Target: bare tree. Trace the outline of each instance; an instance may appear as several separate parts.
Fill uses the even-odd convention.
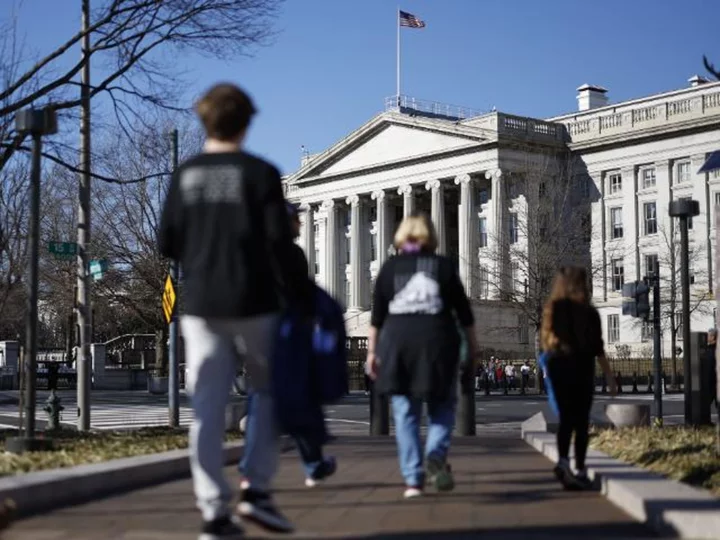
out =
[[[660,269],[661,321],[663,330],[670,333],[672,368],[672,384],[677,385],[677,343],[682,334],[682,323],[681,302],[682,298],[681,281],[681,246],[679,238],[679,227],[669,229],[662,227],[660,231],[660,247],[661,251],[658,255]],[[712,294],[708,287],[709,277],[704,265],[703,252],[696,246],[690,245],[689,250],[689,260],[691,272],[690,316],[697,315],[711,315],[714,307],[711,302]]]
[[[26,231],[28,206],[27,187],[28,172],[23,162],[8,167],[0,173],[0,336],[14,339],[24,333],[25,291],[24,277],[26,268]]]
[[[144,124],[146,117],[146,106],[169,110],[182,110],[177,106],[178,89],[182,88],[172,55],[189,51],[217,58],[225,58],[249,54],[255,46],[267,44],[273,35],[272,23],[283,0],[105,0],[92,14],[90,28],[91,41],[90,58],[102,67],[102,76],[91,86],[91,98],[102,95],[108,98],[118,124],[129,133],[132,127]],[[15,22],[12,17],[0,23],[5,31],[0,42],[0,51],[7,53],[0,65],[0,78],[3,84],[0,94],[0,171],[16,151],[25,149],[22,137],[12,130],[12,118],[16,111],[35,103],[52,102],[59,114],[74,119],[80,102],[77,78],[84,64],[83,59],[69,61],[84,36],[82,30],[69,37],[53,50],[39,55],[33,63],[22,62],[15,36]],[[70,167],[77,161],[74,146],[51,142],[45,156]]]
[[[522,165],[515,168],[513,173],[503,174],[501,183],[505,209],[500,231],[486,232],[486,239],[481,240],[481,265],[473,265],[473,290],[479,292],[479,298],[499,300],[503,305],[513,308],[518,316],[516,325],[499,325],[494,331],[522,333],[532,329],[535,335],[535,351],[539,353],[539,331],[544,306],[555,274],[561,266],[571,264],[587,267],[590,279],[602,272],[602,266],[591,260],[592,225],[591,220],[591,203],[598,195],[582,164],[562,151],[558,153],[532,156]]]

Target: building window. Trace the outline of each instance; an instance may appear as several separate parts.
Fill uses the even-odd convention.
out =
[[[313,231],[316,238],[317,237],[319,233],[319,225],[316,223],[314,223],[313,227]]]
[[[479,218],[479,247],[482,248],[487,247],[488,243],[487,232],[487,218]]]
[[[622,210],[621,206],[616,208],[611,208],[610,211],[611,233],[611,238],[614,239],[623,238],[623,229]]]
[[[509,243],[514,244],[518,242],[518,215],[515,213],[510,213],[508,221],[509,223]]]
[[[479,279],[479,289],[478,294],[480,299],[487,299],[489,296],[489,278],[487,266],[481,265],[478,267]]]
[[[622,287],[624,283],[624,263],[623,259],[614,259],[611,261],[612,277],[612,291],[622,291]]]
[[[377,260],[377,235],[375,234],[371,234],[370,237],[369,247],[370,251],[370,260],[373,261]]]
[[[651,188],[656,186],[656,173],[655,168],[647,168],[642,170],[642,185],[643,189]]]
[[[516,262],[511,262],[510,268],[511,272],[511,285],[510,290],[514,293],[521,293],[522,291],[520,280],[519,264]]]
[[[693,226],[693,219],[691,215],[687,220],[688,228],[690,230],[692,230]],[[689,201],[691,200],[691,197],[682,197],[678,200]]]
[[[652,340],[653,336],[653,324],[651,321],[647,321],[643,320],[641,328],[641,341],[646,342]]]
[[[620,339],[620,327],[619,314],[607,315],[608,339],[608,343],[617,343]]]
[[[350,266],[351,262],[351,239],[346,237],[345,242],[345,250],[346,260],[345,264]]]
[[[656,205],[655,201],[650,203],[644,203],[643,207],[644,223],[644,234],[648,235],[657,234],[657,224]]]
[[[484,188],[478,191],[478,198],[479,204],[484,205],[482,204],[487,204],[489,200],[489,194],[488,189]]]
[[[545,182],[541,182],[539,185],[539,197],[544,197],[547,193],[547,187]]]
[[[351,284],[349,280],[345,280],[345,289],[346,307],[350,306],[351,304],[351,294],[352,289]]]
[[[649,277],[653,277],[658,259],[658,254],[648,254],[644,256],[645,268],[645,276]]]
[[[317,275],[320,273],[320,261],[319,263],[320,257],[320,253],[319,249],[316,248],[314,251],[314,274]]]
[[[369,209],[369,221],[374,222],[372,221],[377,221],[377,205],[372,205]]]
[[[518,342],[521,344],[527,344],[529,341],[529,335],[528,320],[526,315],[522,314],[518,314]]]
[[[690,285],[694,285],[695,284],[694,263],[691,259],[689,262],[688,270],[689,276],[689,281]]]
[[[684,183],[690,181],[690,161],[681,161],[676,164],[676,173],[677,183]]]
[[[622,177],[620,172],[616,172],[608,174],[608,180],[609,192],[612,196],[612,194],[617,194],[621,193],[622,189]]]

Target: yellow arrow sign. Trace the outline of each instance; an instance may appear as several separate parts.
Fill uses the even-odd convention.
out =
[[[163,312],[168,323],[170,323],[172,318],[176,300],[176,295],[175,290],[173,284],[172,278],[168,275],[165,284],[162,299]]]

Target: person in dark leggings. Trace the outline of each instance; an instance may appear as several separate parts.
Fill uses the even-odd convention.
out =
[[[589,438],[589,419],[594,390],[594,364],[596,357],[608,381],[609,390],[612,396],[617,393],[617,387],[605,355],[599,313],[590,303],[586,271],[579,267],[562,267],[556,275],[549,298],[545,304],[541,327],[541,347],[549,354],[548,365],[548,375],[554,390],[559,412],[559,425],[557,436],[559,460],[554,470],[556,476],[566,489],[576,490],[589,489],[591,485],[585,470],[585,461]],[[570,444],[573,433],[575,437],[575,461],[577,474],[573,474],[569,461]]]

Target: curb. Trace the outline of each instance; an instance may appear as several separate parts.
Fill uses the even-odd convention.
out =
[[[0,500],[8,498],[13,499],[17,507],[17,517],[26,517],[41,512],[78,504],[97,498],[134,490],[191,475],[188,449],[182,449],[161,453],[117,459],[102,463],[90,464],[68,468],[34,472],[4,478],[0,478]],[[224,461],[227,465],[240,459],[244,442],[224,443]]]
[[[610,457],[602,452],[590,449],[587,458],[588,475],[595,483],[600,485],[602,494],[611,502],[639,521],[661,534],[666,534],[685,539],[708,540],[720,538],[720,500],[704,490],[692,487]],[[548,424],[543,413],[539,413],[522,423],[522,439],[555,463],[558,458],[558,454],[555,436],[547,430]]]

